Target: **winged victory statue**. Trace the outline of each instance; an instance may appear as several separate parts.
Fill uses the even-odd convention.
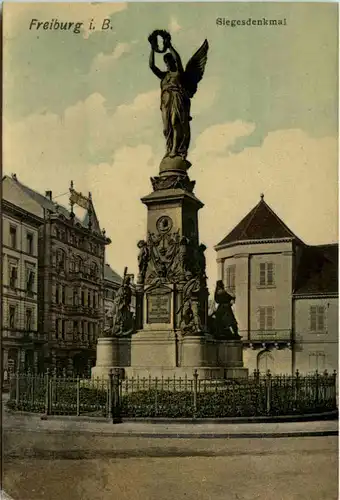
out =
[[[160,106],[163,124],[163,132],[166,142],[166,152],[165,157],[180,157],[185,160],[187,155],[190,142],[190,122],[192,119],[190,115],[191,100],[194,96],[197,90],[199,82],[202,80],[207,60],[207,56],[209,45],[206,39],[201,46],[190,59],[184,69],[182,64],[181,57],[172,45],[170,34],[163,30],[156,30],[148,38],[151,46],[151,50],[149,64],[151,70],[161,81],[161,93]],[[160,53],[165,53],[163,59],[167,69],[163,71],[158,68],[155,63],[155,52]],[[163,47],[161,50],[158,45],[158,37],[163,38]]]

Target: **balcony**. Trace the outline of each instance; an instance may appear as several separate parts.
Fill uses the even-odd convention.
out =
[[[253,340],[264,340],[285,341],[290,341],[292,337],[292,331],[290,330],[260,330],[254,331],[254,330],[250,332],[250,339]]]
[[[86,306],[82,306],[80,305],[76,306],[70,305],[66,306],[68,314],[75,316],[79,315],[82,316],[95,318],[99,318],[100,317],[102,313],[101,309],[95,308],[90,308]]]
[[[27,342],[33,341],[37,342],[41,342],[45,340],[45,337],[43,333],[36,331],[28,331],[23,329],[9,328],[4,328],[2,332],[2,337],[3,339],[12,340],[17,340]]]
[[[286,343],[292,341],[292,331],[287,329],[278,329],[274,330],[253,330],[249,331],[249,336],[247,331],[241,331],[239,332],[242,337],[243,342],[247,343],[248,342],[257,342],[255,343],[264,342],[282,342]]]
[[[100,274],[98,273],[94,273],[92,269],[90,268],[83,268],[82,270],[78,270],[70,269],[68,275],[69,279],[72,281],[81,281],[85,280],[93,282],[97,284],[100,280]]]

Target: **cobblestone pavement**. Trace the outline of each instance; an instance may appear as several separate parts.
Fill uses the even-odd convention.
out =
[[[80,423],[73,433],[61,428],[61,421],[54,421],[50,427],[34,429],[35,420],[26,420],[15,419],[5,422],[4,449],[4,490],[15,500],[158,500],[324,500],[338,500],[338,453],[336,436],[251,439],[201,438],[197,436],[179,439],[173,433],[170,437],[161,439],[155,435],[151,437],[142,433],[137,437],[109,432],[105,434],[90,430],[82,431]],[[136,428],[135,423],[126,429]]]

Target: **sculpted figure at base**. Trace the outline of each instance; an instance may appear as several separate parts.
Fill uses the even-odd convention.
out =
[[[106,336],[120,336],[125,334],[130,333],[133,328],[133,319],[132,314],[130,310],[132,294],[131,281],[130,276],[126,275],[126,269],[124,273],[123,283],[118,290],[114,300],[112,314],[112,322],[109,328],[104,332]]]
[[[201,281],[199,277],[193,277],[187,281],[183,289],[182,305],[178,312],[179,313],[180,311],[181,315],[180,327],[184,335],[187,333],[196,334],[200,333],[202,330],[199,308],[200,310],[200,303]]]
[[[207,39],[198,50],[191,58],[184,69],[182,64],[181,57],[171,44],[171,37],[169,33],[163,30],[156,30],[149,37],[149,41],[151,45],[151,50],[149,64],[150,68],[153,72],[161,81],[161,100],[160,107],[162,115],[163,125],[163,132],[166,142],[166,152],[165,157],[173,158],[177,156],[186,159],[190,142],[190,123],[191,119],[190,112],[191,99],[196,93],[198,84],[201,80],[203,76],[207,60],[208,44]],[[163,71],[158,68],[155,63],[155,52],[162,53],[166,52],[168,50],[163,59],[167,69]],[[158,44],[158,36],[163,37],[163,50],[159,49]]]
[[[146,273],[149,260],[150,256],[150,253],[148,247],[147,242],[143,240],[140,240],[137,245],[140,250],[138,257],[138,265],[139,269],[138,282],[140,284],[144,283]]]
[[[241,338],[238,333],[238,325],[232,309],[232,304],[236,299],[226,291],[222,280],[218,280],[216,284],[215,294],[214,298],[218,308],[210,318],[210,329],[212,334],[217,337],[220,338],[233,340]]]

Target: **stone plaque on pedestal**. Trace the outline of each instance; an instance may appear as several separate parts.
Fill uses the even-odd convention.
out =
[[[153,289],[147,293],[147,323],[151,324],[155,323],[160,324],[162,323],[167,324],[171,323],[171,290],[166,287],[158,287]]]

